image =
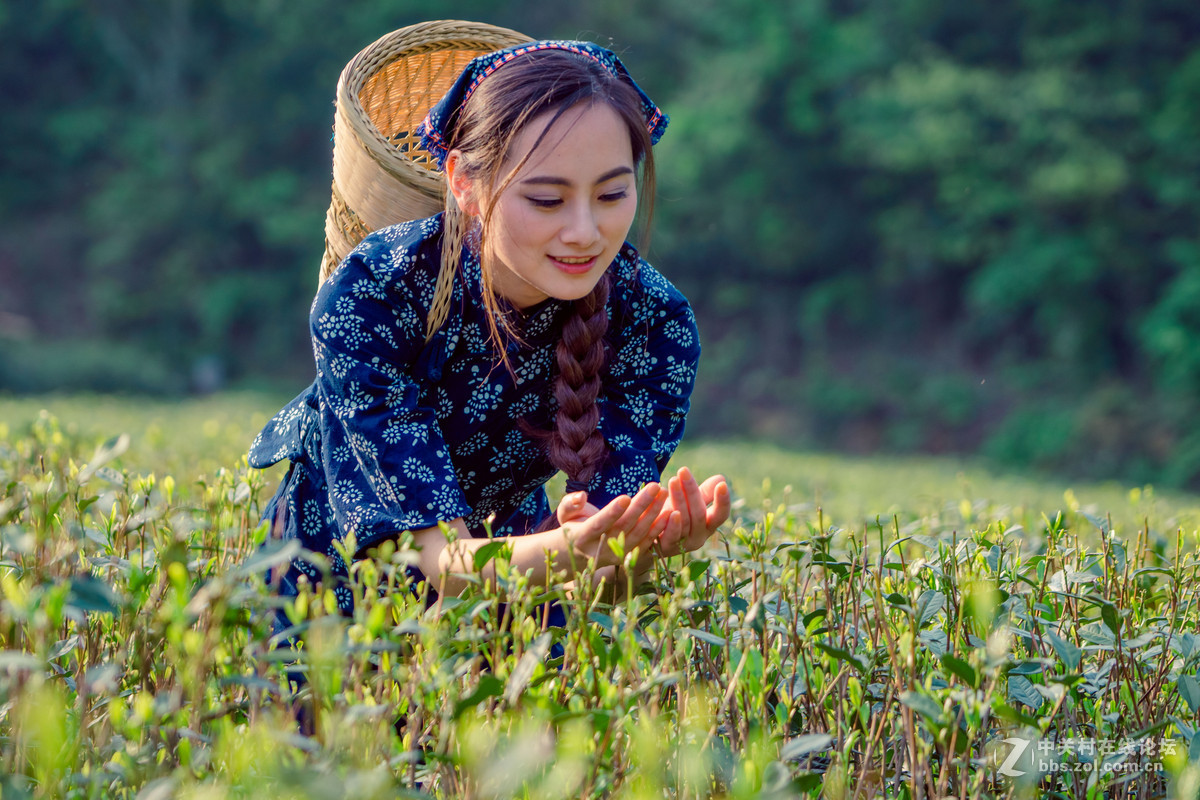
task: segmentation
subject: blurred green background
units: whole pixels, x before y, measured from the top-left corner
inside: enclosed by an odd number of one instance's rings
[[[291,395],[312,377],[306,317],[321,255],[329,189],[333,90],[342,67],[362,47],[392,29],[434,17],[488,21],[541,37],[589,38],[617,50],[640,83],[673,117],[658,152],[660,180],[654,239],[645,254],[693,300],[704,336],[705,357],[690,424],[691,436],[755,438],[792,446],[855,453],[949,453],[981,455],[1003,466],[1200,489],[1200,431],[1193,423],[1200,389],[1200,5],[1193,0],[1016,0],[1002,3],[919,0],[706,0],[418,3],[413,0],[0,0],[0,393],[99,391],[178,396],[233,388]]]

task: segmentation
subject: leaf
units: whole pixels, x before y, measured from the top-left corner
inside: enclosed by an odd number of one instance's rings
[[[67,604],[83,611],[114,614],[119,611],[119,600],[108,585],[94,576],[88,574],[73,576],[66,600]]]
[[[1125,649],[1130,651],[1140,649],[1162,638],[1163,634],[1158,631],[1151,630],[1143,633],[1134,638],[1124,642]],[[1157,649],[1161,652],[1161,648]]]
[[[866,673],[866,669],[865,664],[851,653],[849,651],[819,642],[814,642],[817,648],[839,660],[848,663],[852,666],[860,673]]]
[[[1027,678],[1019,675],[1014,676],[1010,674],[1008,678],[1008,697],[1010,701],[1015,700],[1035,710],[1040,709],[1044,702],[1044,698]]]
[[[794,738],[786,742],[780,752],[779,761],[788,761],[801,758],[812,753],[822,752],[830,748],[834,741],[833,736],[826,734],[806,734]]]
[[[727,640],[708,631],[687,627],[681,627],[679,631],[708,644],[719,647],[725,647]]]
[[[940,658],[947,650],[948,643],[945,631],[922,631],[919,638],[924,645],[936,656]]]
[[[1082,655],[1081,649],[1071,642],[1063,638],[1052,632],[1047,632],[1047,636],[1055,652],[1066,667],[1068,672],[1074,672],[1078,667],[1080,663]]]
[[[504,695],[506,702],[510,705],[514,704],[529,683],[537,666],[544,662],[551,646],[552,638],[551,633],[547,631],[539,635],[529,646],[518,661],[509,678]]]
[[[298,539],[275,539],[264,544],[232,573],[239,577],[249,577],[254,576],[278,566],[290,563],[303,550]]]
[[[689,579],[692,583],[696,581],[706,573],[710,565],[710,561],[697,559],[688,563],[687,567]]]
[[[999,573],[1002,565],[1002,552],[999,545],[993,545],[989,550],[985,557],[985,561],[990,570],[994,573]]]
[[[992,703],[992,713],[999,719],[1018,725],[1033,727],[1037,727],[1037,720],[1005,702],[998,697],[994,697]]]
[[[847,568],[851,563],[840,561],[825,553],[818,552],[813,554],[812,563],[815,566],[820,566],[828,569],[836,574],[840,577],[846,577],[849,573]]]
[[[944,593],[930,589],[922,593],[916,604],[917,628],[923,628],[946,605],[946,598]]]
[[[1104,622],[1115,636],[1119,636],[1121,618],[1115,606],[1110,603],[1105,602],[1101,604],[1101,615]]]
[[[977,671],[966,661],[951,655],[945,652],[940,658],[941,663],[945,669],[957,676],[965,683],[973,688],[979,688],[979,677]]]
[[[108,462],[118,457],[128,449],[130,442],[130,436],[124,433],[110,439],[97,447],[93,457],[80,472],[77,478],[79,485],[83,485],[95,475],[99,473],[101,467]]]
[[[1090,623],[1080,627],[1078,631],[1080,638],[1103,647],[1111,649],[1115,647],[1116,641],[1113,635],[1108,628],[1097,623]]]
[[[465,698],[460,699],[456,704],[453,715],[454,719],[458,719],[466,711],[475,707],[489,698],[498,697],[504,694],[505,687],[503,681],[491,673],[481,675],[479,683],[474,692]]]
[[[21,651],[7,650],[0,652],[0,673],[19,670],[39,670],[45,666],[44,662],[32,655]]]
[[[824,608],[819,608],[805,615],[802,620],[804,629],[810,632],[812,622],[815,620],[822,619],[827,616],[827,610]]]
[[[54,647],[47,656],[48,660],[52,661],[63,656],[79,647],[83,641],[81,635],[75,634],[56,643]]]
[[[1177,688],[1179,693],[1193,714],[1200,710],[1200,681],[1195,676],[1187,675],[1181,675],[1177,682]]]
[[[1169,647],[1187,661],[1196,651],[1197,637],[1191,633],[1184,632],[1179,634],[1169,642]]]
[[[475,553],[473,559],[474,568],[477,572],[482,570],[485,565],[503,551],[507,544],[505,541],[493,541],[481,546]]]
[[[943,719],[943,709],[933,698],[918,691],[906,691],[900,694],[899,698],[902,703],[923,716],[937,723],[941,723]]]
[[[745,623],[752,629],[760,634],[765,631],[766,615],[763,602],[760,598],[750,607],[745,616]]]
[[[813,792],[822,787],[824,781],[824,777],[823,773],[813,772],[802,772],[797,774],[793,781],[793,785],[796,791],[802,793],[806,793]]]

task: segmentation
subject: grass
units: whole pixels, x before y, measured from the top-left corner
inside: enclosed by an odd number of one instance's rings
[[[298,652],[273,648],[266,619],[279,606],[258,577],[296,554],[286,543],[268,543],[257,513],[278,475],[246,472],[240,454],[280,399],[242,394],[177,404],[91,398],[0,400],[0,797],[819,797],[1195,797],[1200,786],[1200,675],[1197,498],[1112,486],[1079,486],[991,474],[980,465],[935,459],[851,459],[793,453],[749,443],[703,443],[682,447],[676,462],[730,475],[742,496],[736,517],[710,549],[655,575],[647,590],[613,606],[587,590],[535,590],[508,566],[502,549],[489,552],[512,603],[503,606],[485,583],[432,609],[404,585],[405,548],[355,565],[355,618],[336,616],[329,591],[313,586],[283,611],[305,643]],[[544,627],[539,604],[560,600],[568,614],[564,627]],[[310,708],[311,726],[301,730],[294,717],[297,704]],[[289,670],[307,677],[298,695],[289,684]]]

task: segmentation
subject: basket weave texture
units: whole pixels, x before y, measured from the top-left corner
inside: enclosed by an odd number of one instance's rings
[[[363,49],[342,71],[337,87],[334,132],[332,197],[325,224],[326,244],[319,275],[321,283],[367,233],[385,226],[435,214],[444,207],[445,181],[413,131],[442,97],[471,59],[483,54],[532,40],[522,33],[486,24],[452,20],[418,23],[392,32]]]

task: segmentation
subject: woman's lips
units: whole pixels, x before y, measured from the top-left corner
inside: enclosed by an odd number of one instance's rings
[[[554,263],[557,268],[569,274],[582,274],[590,271],[596,262],[598,256],[580,257],[558,257],[550,256],[550,260]]]

